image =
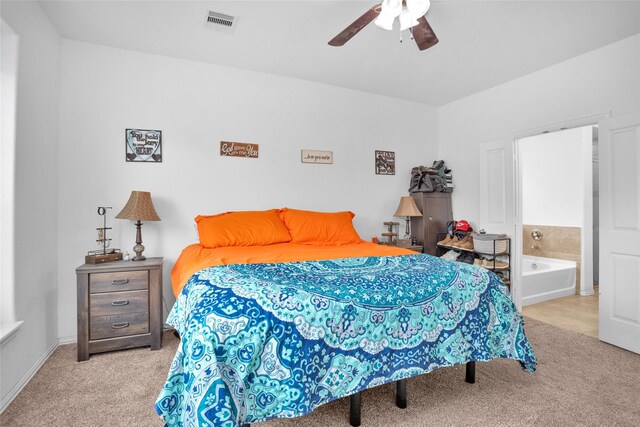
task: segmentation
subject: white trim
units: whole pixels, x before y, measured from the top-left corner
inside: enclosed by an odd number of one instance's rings
[[[511,241],[510,271],[511,289],[511,298],[518,310],[522,311],[522,302],[523,296],[521,259],[523,251],[523,241],[522,237],[523,233],[522,218],[522,193],[521,188],[522,184],[521,180],[519,146],[518,139],[513,139],[513,169],[514,195],[513,199],[514,225],[515,234]]]
[[[25,322],[21,321],[17,321],[9,324],[4,324],[0,325],[0,347],[10,340],[16,333],[21,325]]]
[[[6,409],[44,364],[56,349],[61,345],[73,344],[77,343],[77,336],[72,336],[60,337],[52,343],[50,347],[46,351],[36,362],[33,366],[4,398],[0,404],[0,415]],[[11,336],[13,336],[22,322],[17,322],[15,329]],[[6,342],[10,339],[9,335],[2,343]]]
[[[39,358],[33,366],[22,378],[4,398],[0,403],[0,413],[1,415],[4,411],[18,395],[57,348],[61,345],[76,344],[77,342],[77,336],[72,336],[60,337],[54,341],[44,354]],[[22,322],[17,322],[16,330]],[[4,342],[8,341],[9,337],[4,341]],[[16,335],[14,331],[12,335]],[[169,329],[164,329],[164,331]]]
[[[57,338],[39,359],[35,363],[32,367],[9,392],[2,400],[0,403],[0,415],[6,409],[43,365],[59,345]]]
[[[593,285],[590,290],[585,290],[584,292],[581,288],[580,292],[580,296],[590,296],[595,295],[595,290],[594,292]]]
[[[14,256],[15,234],[15,172],[17,88],[19,53],[19,37],[4,20],[0,18],[0,34],[2,54],[0,92],[2,92],[0,114],[3,125],[0,134],[0,295],[0,327],[4,330],[13,330],[17,321],[15,310],[15,261]]]
[[[581,230],[581,259],[580,288],[579,292],[581,296],[589,296],[594,294],[593,285],[593,160],[593,138],[594,126],[589,126],[583,130],[582,156],[583,174],[583,222]]]
[[[511,258],[512,262],[511,273],[513,277],[511,294],[513,301],[520,311],[522,308],[522,291],[521,287],[522,279],[522,252],[523,248],[522,235],[522,180],[519,162],[519,141],[524,138],[538,135],[543,133],[573,128],[598,125],[601,120],[610,118],[613,112],[609,111],[588,116],[585,116],[573,119],[515,132],[513,137],[514,155],[513,169],[515,186],[514,187],[514,200],[516,204],[514,211],[516,234],[512,240],[513,248]],[[588,151],[591,165],[591,147]],[[591,289],[591,294],[584,295],[593,295],[593,283]],[[582,265],[582,272],[586,269]],[[583,254],[581,254],[581,260],[583,260]]]
[[[598,125],[600,121],[611,117],[612,111],[600,113],[560,122],[558,122],[516,132],[514,138],[516,140],[532,136],[538,135],[542,133],[551,132],[581,127]]]
[[[58,339],[58,343],[59,345],[76,344],[77,342],[77,336],[75,335],[71,336],[59,337]]]

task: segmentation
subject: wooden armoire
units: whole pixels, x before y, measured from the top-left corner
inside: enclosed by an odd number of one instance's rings
[[[451,197],[451,193],[433,192],[417,192],[411,194],[423,216],[411,218],[411,235],[417,239],[417,243],[423,246],[423,253],[432,255],[436,255],[437,234],[446,232],[446,227],[448,222],[453,220]]]

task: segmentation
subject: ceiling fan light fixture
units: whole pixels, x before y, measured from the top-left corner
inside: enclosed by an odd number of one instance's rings
[[[388,15],[394,18],[399,16],[401,14],[404,7],[403,0],[383,0],[381,4],[381,8],[380,15]]]
[[[399,19],[400,27],[400,31],[403,31],[413,27],[419,24],[419,23],[416,18],[412,15],[408,9],[406,9],[400,14]]]
[[[400,16],[403,11],[403,0],[383,0],[381,4],[381,9],[379,15],[375,21],[375,23],[377,26],[386,30],[393,30],[393,24],[396,17]]]
[[[383,15],[381,12],[380,14],[376,19],[374,22],[377,26],[383,29],[388,30],[393,30],[393,25],[396,17],[392,17],[388,15]]]
[[[420,51],[430,48],[438,43],[438,39],[425,16],[423,15],[430,6],[430,0],[379,0],[382,2],[369,8],[366,12],[327,43],[331,46],[342,46],[369,24],[374,21],[377,26],[386,30],[393,30],[395,19],[404,13],[405,16],[400,17],[401,25],[402,29],[411,28],[411,38],[416,44]],[[419,15],[415,17],[413,14],[416,10]],[[402,42],[402,31],[400,31],[400,39]]]
[[[430,7],[430,0],[406,0],[406,8],[411,14],[414,19],[418,19],[426,14]]]

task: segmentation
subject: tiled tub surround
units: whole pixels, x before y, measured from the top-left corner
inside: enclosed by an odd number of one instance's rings
[[[581,250],[581,228],[577,227],[538,225],[533,225],[525,224],[523,227],[523,251],[524,255],[528,255],[549,258],[567,260],[576,262],[576,294],[580,294]],[[543,236],[542,240],[534,240],[531,235],[532,230],[537,229],[542,232]]]

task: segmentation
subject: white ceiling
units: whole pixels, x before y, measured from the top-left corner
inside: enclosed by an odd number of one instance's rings
[[[420,52],[406,33],[404,43],[399,44],[399,31],[388,32],[370,24],[343,47],[328,47],[327,42],[374,4],[375,0],[348,1],[41,1],[42,8],[64,38],[126,49],[230,66],[307,80],[439,106],[552,65],[640,32],[640,1],[483,1],[433,0],[427,18],[440,40],[433,48]],[[233,34],[208,29],[204,23],[207,9],[240,16]]]

